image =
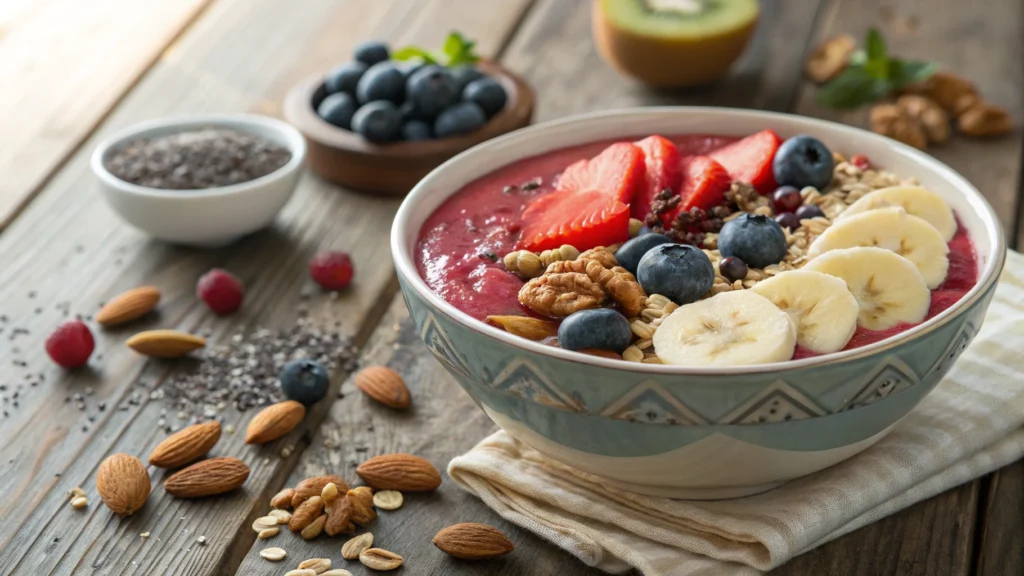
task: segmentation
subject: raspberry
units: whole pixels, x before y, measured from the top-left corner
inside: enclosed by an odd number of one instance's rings
[[[348,253],[337,251],[318,253],[310,262],[309,271],[312,279],[324,289],[335,291],[344,289],[351,283],[354,273],[354,266]]]
[[[62,323],[45,341],[45,349],[53,361],[64,368],[77,368],[86,364],[95,346],[93,335],[87,325],[80,321],[74,320]]]
[[[241,306],[243,299],[243,285],[237,277],[222,269],[212,269],[201,277],[197,284],[197,294],[214,313],[221,316],[231,314]]]
[[[867,170],[871,168],[871,164],[869,160],[866,155],[862,154],[855,154],[850,160],[850,164],[851,164],[861,170]]]

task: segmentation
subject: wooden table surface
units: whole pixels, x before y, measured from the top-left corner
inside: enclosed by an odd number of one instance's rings
[[[116,0],[38,0],[0,18],[0,255],[0,548],[0,574],[273,575],[286,569],[259,558],[257,550],[274,545],[290,551],[289,567],[306,557],[329,556],[358,576],[369,572],[340,560],[340,540],[303,541],[289,533],[257,543],[249,524],[267,510],[270,494],[307,476],[331,471],[353,480],[356,463],[378,453],[405,451],[427,456],[440,469],[495,428],[420,345],[398,292],[385,238],[398,201],[357,195],[307,175],[273,227],[215,252],[188,250],[155,242],[122,223],[99,198],[87,161],[98,138],[130,123],[171,114],[240,111],[279,115],[282,97],[295,81],[346,59],[357,41],[377,36],[398,44],[436,45],[453,28],[479,39],[479,51],[524,74],[538,90],[538,121],[601,109],[660,104],[708,104],[776,110],[863,124],[865,112],[838,114],[818,107],[800,72],[803,55],[817,40],[840,31],[861,36],[870,25],[880,26],[897,54],[940,61],[974,79],[988,98],[1022,120],[1024,5],[1018,0],[888,0],[883,7],[869,0],[776,0],[763,2],[764,18],[752,46],[728,80],[714,87],[679,94],[653,93],[617,76],[600,61],[591,44],[589,2],[582,0],[166,0],[155,4]],[[253,469],[244,488],[226,497],[195,501],[172,500],[159,486],[166,473],[150,467],[155,487],[143,511],[121,521],[101,505],[93,481],[99,462],[115,451],[145,456],[166,434],[154,425],[166,405],[153,392],[182,369],[182,363],[146,361],[121,344],[134,329],[160,327],[209,331],[214,342],[257,326],[289,327],[303,308],[315,321],[352,339],[364,364],[387,364],[403,374],[413,391],[414,409],[399,414],[369,402],[342,373],[335,380],[343,396],[317,406],[295,433],[264,447],[244,446],[241,433],[225,435],[214,452],[243,458]],[[1024,463],[1018,463],[901,512],[804,555],[775,571],[774,575],[1024,575]],[[434,495],[409,497],[401,511],[383,514],[372,528],[378,543],[407,557],[404,574],[594,574],[565,552],[505,522],[447,480]],[[64,373],[49,362],[41,345],[49,330],[69,314],[92,315],[103,300],[139,284],[156,284],[164,293],[159,317],[123,330],[97,332],[98,346],[91,370]],[[958,139],[933,153],[969,178],[998,210],[1011,245],[1020,244],[1022,139],[1019,131],[1008,137],[986,142]],[[519,550],[498,562],[470,564],[451,561],[428,544],[434,531],[456,521],[484,521],[506,530]],[[230,269],[248,286],[243,311],[226,319],[213,317],[193,295],[197,277],[213,266]],[[313,290],[304,268],[312,253],[327,248],[351,251],[358,271],[354,288],[335,299]],[[86,511],[72,511],[63,494],[73,486],[83,486],[91,501]],[[218,416],[242,430],[250,417],[227,408]],[[85,411],[64,398],[83,393]]]

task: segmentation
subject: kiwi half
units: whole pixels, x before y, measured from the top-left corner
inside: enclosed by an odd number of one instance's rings
[[[711,83],[721,78],[744,50],[756,26],[759,14],[758,0],[593,0],[593,34],[600,53],[616,69],[647,84],[658,87],[685,87]]]

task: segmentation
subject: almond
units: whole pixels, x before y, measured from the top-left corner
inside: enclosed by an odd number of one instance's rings
[[[513,316],[487,316],[487,321],[502,328],[506,331],[517,336],[537,341],[552,337],[557,336],[558,324],[553,321],[523,316]]]
[[[299,532],[304,529],[318,517],[321,515],[324,509],[324,503],[321,497],[317,495],[307,499],[297,506],[293,513],[288,525],[289,529],[294,532]]]
[[[289,488],[285,488],[279,492],[272,498],[271,503],[272,508],[279,509],[286,509],[292,507],[291,502],[296,490]]]
[[[163,440],[151,453],[148,460],[151,465],[162,468],[176,468],[189,463],[205,455],[217,442],[221,435],[221,427],[219,422],[214,421],[189,426]]]
[[[365,368],[355,375],[354,382],[357,387],[373,399],[389,407],[399,409],[408,407],[411,400],[409,391],[401,376],[392,369],[381,366],[371,366]]]
[[[150,493],[150,477],[145,467],[138,458],[126,454],[120,453],[109,456],[102,462],[98,471],[96,481],[98,493],[106,506],[116,513],[122,516],[127,516],[139,510],[145,503]]]
[[[414,492],[431,491],[437,488],[441,482],[441,476],[431,463],[424,459],[413,455],[399,453],[378,456],[370,459],[357,467],[356,474],[370,487],[380,490],[396,490],[404,492]]]
[[[165,491],[174,496],[181,498],[195,498],[221,494],[238,488],[245,482],[250,473],[249,467],[238,458],[222,457],[200,461],[172,475],[165,481],[164,486]]]
[[[122,293],[114,298],[102,307],[95,316],[95,320],[104,327],[110,327],[126,323],[141,317],[153,310],[161,297],[161,292],[154,286],[142,286]]]
[[[151,330],[136,334],[126,341],[126,345],[141,354],[152,357],[161,358],[175,358],[183,356],[206,345],[206,339],[185,332],[174,330]]]
[[[505,554],[514,550],[514,545],[502,532],[488,525],[477,523],[460,523],[443,529],[436,534],[433,539],[433,544],[444,552],[456,558],[471,560],[493,558]]]
[[[305,408],[301,403],[290,400],[268,406],[254,416],[248,425],[245,442],[247,444],[262,444],[275,440],[284,436],[294,429],[302,420],[305,414]]]
[[[302,481],[296,486],[291,499],[291,504],[293,508],[297,506],[307,499],[315,495],[320,496],[327,484],[331,483],[335,484],[339,492],[347,492],[349,489],[348,484],[341,478],[335,475],[328,475],[316,477],[308,478]]]

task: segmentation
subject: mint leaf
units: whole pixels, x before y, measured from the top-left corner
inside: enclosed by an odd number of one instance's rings
[[[935,63],[922,61],[906,61],[893,59],[890,66],[891,80],[894,89],[898,90],[909,84],[925,81],[938,70],[939,66]]]
[[[445,41],[442,49],[447,58],[447,66],[455,66],[474,63],[479,60],[479,56],[475,54],[474,49],[476,43],[465,38],[459,32],[453,31],[448,36]]]
[[[392,54],[392,59],[403,61],[418,59],[422,59],[426,64],[437,64],[438,60],[435,55],[419,47],[410,46],[399,49]]]
[[[890,68],[890,61],[885,42],[880,32],[876,28],[871,28],[868,33],[865,44],[866,46],[866,60],[864,67],[868,74],[877,79],[882,80],[889,80],[891,71]]]
[[[892,90],[892,85],[887,79],[880,79],[869,73],[866,67],[849,67],[835,78],[822,87],[818,92],[817,100],[820,105],[831,108],[852,108],[875,101],[884,97]]]

